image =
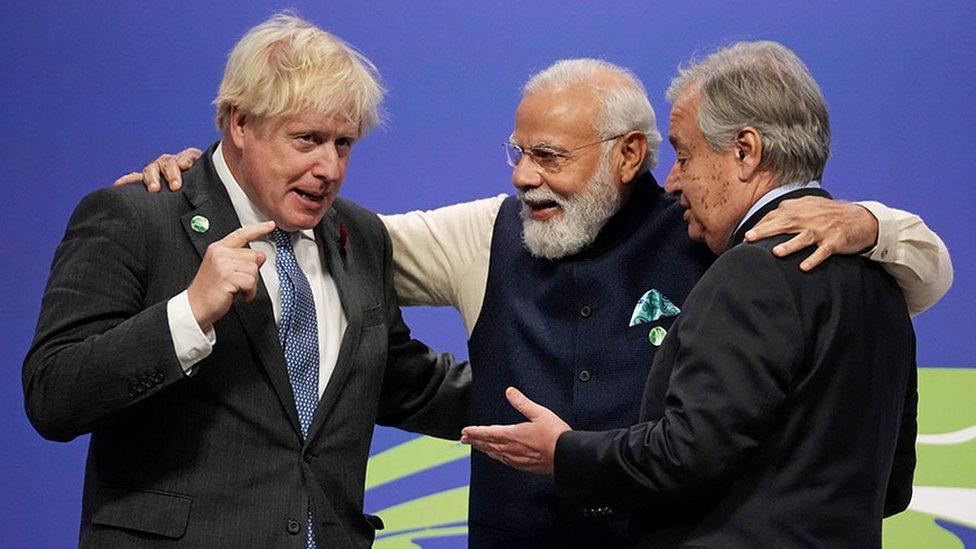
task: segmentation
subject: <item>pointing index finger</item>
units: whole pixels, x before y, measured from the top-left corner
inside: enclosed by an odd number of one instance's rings
[[[240,228],[228,234],[219,242],[224,246],[234,248],[241,248],[250,242],[270,233],[275,228],[275,224],[272,220],[267,222],[259,223]]]

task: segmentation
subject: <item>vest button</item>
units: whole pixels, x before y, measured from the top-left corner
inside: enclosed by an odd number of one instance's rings
[[[592,312],[591,306],[585,305],[580,309],[580,315],[585,318],[591,316]]]
[[[301,524],[297,521],[293,519],[289,519],[287,523],[287,533],[294,535],[298,534],[301,530]]]
[[[591,374],[587,371],[589,370],[581,370],[578,375],[578,379],[583,382],[588,382],[591,378]]]

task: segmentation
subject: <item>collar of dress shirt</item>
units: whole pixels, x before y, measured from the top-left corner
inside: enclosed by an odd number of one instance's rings
[[[270,220],[270,218],[258,209],[247,196],[231,172],[222,154],[222,141],[214,151],[212,158],[217,174],[227,191],[236,214],[242,226],[246,226]],[[313,229],[298,230],[302,237],[315,241]],[[270,236],[264,238],[270,240]]]
[[[793,182],[782,185],[769,191],[759,198],[749,209],[736,226],[732,234],[735,234],[739,229],[750,217],[764,206],[777,198],[786,194],[800,189],[809,188],[819,188],[821,187],[818,181],[810,181],[808,182]]]

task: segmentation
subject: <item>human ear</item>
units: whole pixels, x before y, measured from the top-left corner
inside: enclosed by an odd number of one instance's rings
[[[631,131],[620,138],[620,156],[617,164],[620,180],[625,184],[631,182],[637,175],[646,157],[648,150],[647,137],[643,132],[637,131]]]
[[[245,127],[250,121],[248,116],[237,107],[231,107],[228,132],[234,145],[237,149],[244,149],[244,139]]]
[[[762,159],[763,147],[762,139],[758,130],[751,126],[746,126],[737,134],[733,151],[735,158],[739,181],[750,181],[761,164]]]

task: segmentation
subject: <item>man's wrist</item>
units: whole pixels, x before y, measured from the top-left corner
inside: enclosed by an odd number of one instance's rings
[[[871,211],[871,210],[858,203],[854,203],[854,206],[860,208],[860,212],[866,215],[867,228],[868,234],[872,236],[870,244],[862,248],[859,254],[864,254],[876,248],[878,241],[879,223],[877,218]]]
[[[185,374],[192,375],[196,363],[209,356],[216,341],[216,336],[211,324],[204,329],[200,326],[192,311],[187,291],[183,291],[169,300],[167,304],[167,316],[175,353]]]
[[[890,261],[890,250],[893,244],[889,241],[891,232],[889,225],[891,221],[888,214],[888,208],[879,202],[869,201],[860,201],[852,204],[859,206],[866,211],[871,216],[875,230],[875,239],[873,245],[866,248],[859,253],[863,256],[875,261],[882,262]]]
[[[194,295],[194,289],[192,285],[187,290],[183,292],[186,296],[187,304],[191,314],[201,331],[206,332],[212,330],[212,326],[215,320],[209,318],[205,313],[199,303],[201,300]]]

